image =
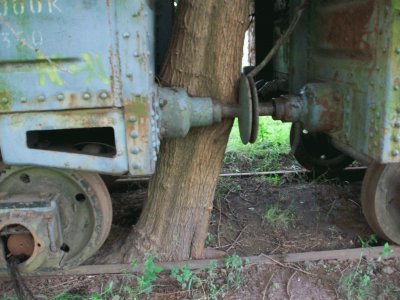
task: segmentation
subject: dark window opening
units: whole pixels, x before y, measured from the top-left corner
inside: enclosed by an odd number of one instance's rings
[[[102,127],[100,128],[89,128],[69,129],[47,130],[42,130],[28,131],[26,134],[28,148],[33,149],[47,150],[49,151],[73,153],[96,156],[107,157],[114,157],[116,154],[116,148],[114,130],[112,127]]]

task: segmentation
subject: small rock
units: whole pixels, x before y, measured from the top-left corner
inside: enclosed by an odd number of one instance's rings
[[[385,266],[382,270],[383,273],[388,274],[389,274],[389,275],[394,273],[396,271],[393,267],[389,266]]]

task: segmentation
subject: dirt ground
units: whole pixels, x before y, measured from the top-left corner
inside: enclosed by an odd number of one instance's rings
[[[250,256],[264,253],[269,255],[276,254],[351,248],[365,246],[368,240],[372,244],[383,245],[383,240],[374,242],[371,238],[372,233],[363,217],[359,201],[361,181],[351,182],[332,180],[306,180],[299,177],[289,176],[285,177],[257,177],[241,178],[221,177],[216,194],[213,213],[211,220],[207,246],[225,251],[230,255]],[[190,290],[182,288],[177,280],[172,278],[168,272],[161,273],[154,285],[153,292],[148,295],[141,295],[139,299],[244,299],[400,299],[400,262],[394,259],[378,261],[360,259],[352,262],[325,261],[309,262],[293,265],[246,265],[233,269],[214,269],[212,283],[206,279],[209,274],[204,270],[195,275],[202,279],[200,284],[192,286]],[[103,294],[103,299],[122,299],[116,294],[105,293],[111,281],[115,289],[123,289],[132,279],[124,275],[83,276],[35,279],[27,279],[27,284],[39,299],[47,299],[64,292],[79,295],[74,298],[70,296],[58,299],[80,299],[96,294]],[[112,237],[125,234],[138,218],[146,190],[146,184],[117,184],[111,190],[114,209],[114,223]],[[4,279],[0,284],[0,289],[3,299],[13,295],[11,283]],[[101,251],[108,251],[111,242],[108,240]],[[238,277],[233,281],[228,280],[233,270]],[[215,284],[216,290],[212,289]]]

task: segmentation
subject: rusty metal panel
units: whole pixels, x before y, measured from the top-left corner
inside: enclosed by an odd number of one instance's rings
[[[303,78],[303,84],[310,82],[328,82],[340,84],[343,88],[343,129],[333,136],[359,152],[385,163],[400,161],[400,34],[400,0],[394,0],[390,1],[366,0],[347,1],[337,0],[330,1],[326,0],[320,1],[314,1],[310,2],[307,25],[307,65],[306,74]]]
[[[118,36],[119,53],[122,85],[121,96],[124,108],[126,124],[126,138],[129,156],[129,169],[131,174],[138,175],[150,174],[154,172],[158,149],[160,144],[159,137],[159,102],[154,100],[156,87],[154,80],[155,65],[154,60],[154,14],[153,9],[146,0],[139,0],[137,1],[120,1],[116,3],[116,7],[118,14],[117,25],[120,33]]]
[[[124,119],[122,113],[116,109],[97,109],[95,110],[65,111],[55,112],[33,112],[14,114],[7,114],[0,115],[0,128],[7,128],[7,130],[3,130],[0,139],[2,157],[5,164],[10,165],[32,165],[85,170],[106,173],[122,174],[128,171],[127,152],[126,148]],[[83,128],[93,128],[95,127],[111,127],[114,129],[116,152],[115,157],[107,157],[95,156],[69,152],[66,150],[55,151],[34,149],[28,148],[27,137],[27,131],[32,130],[49,130]]]
[[[19,123],[18,127],[5,128],[21,116],[42,118],[45,114],[37,114],[16,116],[11,114],[28,112],[78,110],[84,119],[88,118],[82,109],[119,108],[122,118],[118,115],[116,127],[126,129],[123,143],[128,147],[124,151],[126,166],[122,166],[122,157],[115,166],[109,161],[103,164],[89,163],[70,154],[69,163],[64,159],[40,159],[17,140],[13,141],[12,145],[20,149],[18,153],[12,153],[8,145],[1,145],[8,163],[26,163],[46,166],[76,168],[111,173],[126,171],[128,167],[132,175],[153,174],[159,146],[159,102],[154,100],[155,87],[154,78],[154,14],[151,0],[122,1],[96,0],[82,1],[78,0],[20,1],[5,0],[0,2],[0,116],[2,113],[2,131],[18,131],[20,135],[32,125],[32,120]],[[63,119],[47,114],[55,123],[51,126],[59,128],[72,128],[74,121]],[[88,109],[86,113],[101,114]],[[22,149],[28,151],[24,157]]]
[[[116,41],[115,12],[114,1],[58,1],[54,0],[44,1],[37,0],[31,1],[7,1],[0,1],[0,113],[23,111],[51,110],[115,106],[121,106],[120,100],[116,92],[120,83],[114,80],[117,71],[118,59],[116,53]]]

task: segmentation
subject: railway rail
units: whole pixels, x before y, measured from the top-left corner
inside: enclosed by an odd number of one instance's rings
[[[315,251],[299,253],[295,253],[276,255],[271,255],[261,254],[257,256],[252,256],[242,257],[242,260],[247,262],[251,265],[260,265],[271,264],[283,266],[288,266],[292,264],[297,263],[316,261],[331,261],[329,260],[345,261],[360,260],[361,258],[372,259],[383,259],[400,258],[400,247],[394,245],[390,247],[390,253],[385,255],[385,247],[381,246],[366,248],[361,248],[321,251]],[[143,264],[139,263],[136,267],[132,268],[131,264],[114,264],[92,265],[82,265],[73,269],[52,271],[47,272],[43,271],[39,271],[34,273],[27,273],[23,276],[30,277],[74,276],[83,275],[118,274],[135,273],[142,272],[144,268]],[[220,258],[218,259],[208,259],[158,263],[157,265],[164,269],[168,269],[172,267],[181,267],[186,266],[192,270],[197,270],[205,268],[212,262],[216,262],[218,267],[224,267],[224,259]],[[0,272],[0,278],[4,279],[9,275],[5,272]]]
[[[248,177],[267,176],[277,176],[281,177],[288,176],[302,177],[303,178],[312,180],[317,178],[311,171],[304,169],[300,169],[298,170],[283,170],[260,172],[244,172],[226,173],[222,173],[218,176],[223,177],[237,177],[244,178]],[[364,176],[367,169],[366,167],[349,167],[344,169],[339,173],[335,176],[330,175],[329,178],[338,178],[342,180],[353,181],[357,181],[362,180]],[[142,177],[120,177],[111,184],[116,185],[122,185],[137,182],[145,182],[149,180],[151,176],[144,176]],[[323,178],[323,175],[318,177]]]

